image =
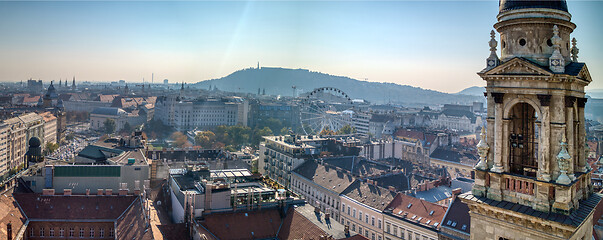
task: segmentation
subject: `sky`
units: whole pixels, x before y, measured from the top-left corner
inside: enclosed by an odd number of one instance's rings
[[[498,10],[498,0],[476,1],[229,1],[165,1],[103,2],[77,1],[9,2],[0,0],[0,81],[19,81],[31,78],[49,81],[76,77],[78,81],[116,81],[122,79],[128,82],[150,82],[152,73],[156,83],[168,78],[170,82],[196,82],[225,76],[237,70],[257,66],[300,68],[375,82],[390,82],[446,92],[457,92],[467,87],[486,85],[475,73],[485,68],[485,60],[489,55],[489,33],[493,28]],[[569,1],[568,8],[577,27],[572,36],[578,39],[579,61],[586,62],[594,80],[586,90],[603,89],[603,26],[603,1]]]

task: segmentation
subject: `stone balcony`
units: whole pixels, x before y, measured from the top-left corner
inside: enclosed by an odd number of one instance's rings
[[[568,184],[558,184],[553,181],[549,182],[542,181],[535,178],[505,172],[501,173],[492,172],[487,170],[485,171],[475,169],[476,176],[475,183],[472,193],[477,197],[485,197],[492,200],[509,202],[531,207],[535,210],[543,212],[553,212],[568,215],[575,209],[579,208],[579,202],[589,197],[592,193],[593,189],[590,183],[591,179],[591,173],[577,173],[574,180]]]

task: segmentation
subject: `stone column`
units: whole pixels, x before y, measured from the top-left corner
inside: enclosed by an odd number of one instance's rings
[[[578,144],[577,154],[578,158],[578,162],[576,171],[584,173],[587,172],[586,162],[585,149],[585,135],[586,137],[585,125],[584,108],[588,98],[578,98],[577,104],[578,106],[578,130],[577,134],[578,138],[577,146]]]
[[[568,169],[568,174],[569,178],[573,181],[575,180],[574,172],[575,172],[576,161],[577,161],[575,157],[576,153],[576,147],[575,149],[576,140],[575,142],[576,137],[574,131],[574,107],[576,100],[576,98],[572,96],[565,96],[566,118],[566,131],[565,133],[567,137],[568,143],[568,151],[571,157],[572,155],[572,160],[569,164]]]
[[[486,142],[490,148],[487,155],[486,162],[489,170],[493,167],[494,163],[494,148],[493,150],[494,142],[494,123],[495,125],[494,119],[495,121],[494,104],[495,106],[494,100],[492,96],[488,97],[487,96],[487,92],[483,94],[487,97],[487,108],[486,126],[487,142]]]
[[[492,95],[496,104],[495,105],[495,118],[494,129],[495,133],[494,146],[494,165],[490,171],[500,173],[503,171],[502,158],[502,153],[503,141],[502,137],[503,133],[503,124],[502,120],[503,114],[503,104],[504,93],[494,93],[493,91]]]
[[[539,180],[546,181],[551,181],[550,168],[550,140],[551,136],[550,119],[550,108],[549,110],[551,95],[537,95],[541,105],[541,119],[540,137],[538,141],[540,147],[538,157],[539,155],[539,159],[538,165],[539,167],[537,176]]]

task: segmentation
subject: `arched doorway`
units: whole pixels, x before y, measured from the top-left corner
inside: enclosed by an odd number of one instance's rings
[[[509,115],[510,119],[509,130],[509,169],[511,173],[532,177],[536,177],[538,166],[538,145],[539,129],[537,123],[537,114],[534,108],[529,103],[519,103],[513,106]]]

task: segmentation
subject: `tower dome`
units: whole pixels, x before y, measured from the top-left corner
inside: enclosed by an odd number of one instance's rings
[[[501,44],[501,59],[503,62],[516,57],[526,58],[540,65],[545,67],[549,65],[549,60],[558,46],[559,55],[566,63],[570,63],[570,35],[576,26],[571,20],[571,15],[568,11],[566,0],[540,1],[518,0],[500,0],[499,5],[499,13],[497,17],[498,21],[494,26],[500,35]],[[555,34],[554,29],[556,25],[558,30],[557,34],[560,40],[555,43],[552,38]]]
[[[544,9],[553,9],[568,12],[567,4],[565,0],[540,1],[522,0],[499,0],[499,14],[510,10],[523,9],[543,8]]]
[[[29,147],[37,147],[41,146],[41,142],[39,138],[37,137],[32,137],[31,139],[30,137],[29,143]]]

